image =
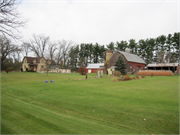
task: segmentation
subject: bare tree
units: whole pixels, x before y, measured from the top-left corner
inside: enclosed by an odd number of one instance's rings
[[[20,51],[20,48],[16,45],[12,44],[10,40],[3,36],[0,36],[0,51],[1,63],[1,67],[3,71],[6,67],[5,64],[6,66],[6,60],[9,55],[10,57],[10,54],[14,53],[12,52]]]
[[[20,58],[21,58],[20,54],[22,53],[22,49],[20,47],[19,49],[12,52],[11,54],[14,60],[14,62],[20,62],[21,61]]]
[[[24,43],[21,45],[22,50],[25,52],[25,56],[28,56],[28,54],[30,50],[30,43],[26,42],[22,42]]]
[[[49,36],[41,35],[37,35],[33,34],[33,39],[30,40],[30,48],[32,52],[34,52],[37,57],[44,57],[46,49],[46,48],[49,44],[49,40],[50,40]]]
[[[26,25],[24,24],[28,21],[23,21],[20,14],[17,11],[18,0],[0,0],[0,34],[6,37],[10,37],[16,39],[20,38],[19,37],[17,34],[18,30],[18,28],[23,27]]]
[[[69,54],[68,54],[70,49],[73,44],[73,42],[71,41],[62,40],[58,42],[59,49],[58,47],[57,61],[58,64],[62,62],[63,60],[63,66],[67,64],[68,60],[68,58]]]
[[[165,63],[165,52],[163,51],[159,51],[157,57],[157,63]]]
[[[49,54],[50,60],[54,60],[54,56],[55,52],[57,49],[57,44],[55,43],[51,43],[48,48],[48,52]]]
[[[63,46],[62,46],[58,43],[57,47],[57,51],[55,59],[57,64],[61,64],[62,56],[62,50]]]

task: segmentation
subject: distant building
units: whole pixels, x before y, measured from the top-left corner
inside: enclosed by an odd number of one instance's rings
[[[104,74],[105,72],[104,67],[104,63],[95,63],[93,64],[89,64],[86,68],[86,72],[89,73],[94,73],[98,70],[102,70]]]
[[[45,71],[47,70],[47,66],[49,66],[49,70],[57,71],[59,68],[56,64],[54,60],[47,60],[43,57],[24,57],[22,63],[22,67],[23,71],[26,71],[27,68],[29,70],[33,69],[33,70],[38,72]],[[48,65],[47,63],[48,61]]]
[[[113,54],[112,54],[110,50],[109,49],[106,53],[106,60],[109,59],[108,62],[107,70],[108,69],[110,68],[112,70],[114,67],[115,69],[115,64],[117,60],[119,55],[121,55],[123,58],[126,65],[126,72],[133,73],[134,73],[140,70],[145,70],[145,63],[143,59],[138,56],[134,54],[130,54],[130,52],[128,51],[126,52],[118,51]]]
[[[170,70],[174,73],[178,73],[179,75],[179,63],[160,63],[158,64],[148,64],[147,66],[147,70]]]

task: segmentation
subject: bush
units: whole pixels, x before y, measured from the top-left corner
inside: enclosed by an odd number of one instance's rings
[[[86,68],[84,67],[80,67],[78,70],[78,72],[82,75],[86,75]]]
[[[142,78],[146,78],[145,77],[144,73],[143,75],[141,75]]]
[[[23,72],[23,68],[21,68],[21,72]]]
[[[136,75],[136,78],[139,79],[140,79],[140,76]]]
[[[114,76],[119,77],[121,76],[121,72],[119,71],[115,71],[114,74]]]
[[[149,76],[173,76],[173,72],[169,70],[168,71],[166,70],[142,70],[144,71],[140,71],[136,73],[136,75],[140,75],[141,76],[143,75],[146,76],[144,75]]]
[[[138,78],[134,77],[132,79],[136,80]]]
[[[28,72],[28,68],[26,68],[26,72]]]
[[[9,68],[8,68],[5,70],[7,73],[12,71],[11,70],[10,68]]]
[[[118,77],[112,77],[112,81],[114,82],[118,82],[119,81]]]
[[[134,80],[132,79],[134,78],[129,77],[129,74],[125,74],[127,75],[124,75],[117,80],[122,81]]]

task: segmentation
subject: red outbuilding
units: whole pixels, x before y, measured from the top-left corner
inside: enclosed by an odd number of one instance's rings
[[[89,64],[86,68],[86,72],[89,73],[94,73],[98,70],[102,70],[104,74],[105,72],[104,67],[104,63],[95,63],[93,64]]]

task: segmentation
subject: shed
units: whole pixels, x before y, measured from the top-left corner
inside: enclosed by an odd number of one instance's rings
[[[58,72],[61,73],[71,73],[71,69],[69,68],[59,68]]]
[[[103,74],[105,70],[104,69],[104,63],[95,63],[93,64],[89,64],[86,68],[86,73],[95,73],[97,69],[98,70],[103,70]]]
[[[108,75],[113,75],[113,74],[115,70],[115,66],[111,66],[111,67],[107,69],[108,73]]]
[[[148,70],[170,70],[174,73],[178,73],[179,75],[179,63],[161,63],[155,64],[157,63],[153,64],[148,64],[147,67]]]

